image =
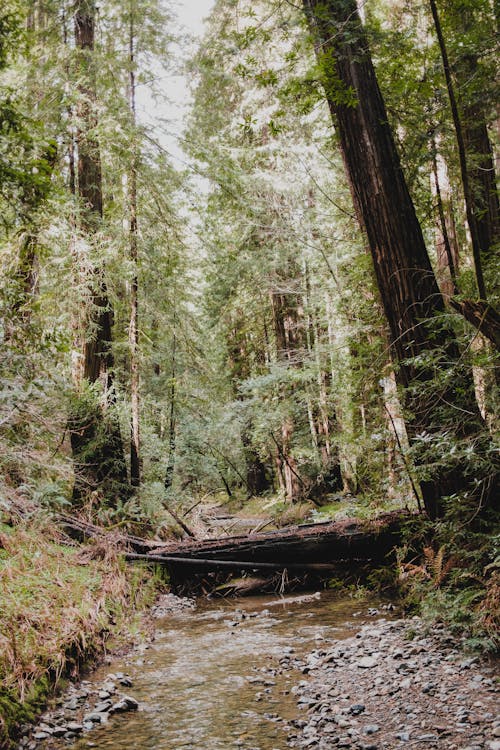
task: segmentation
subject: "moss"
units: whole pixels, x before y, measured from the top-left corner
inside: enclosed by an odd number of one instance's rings
[[[14,738],[23,724],[33,722],[45,705],[52,688],[51,682],[48,676],[44,675],[31,685],[28,692],[22,702],[14,690],[10,690],[0,686],[0,750],[9,750],[15,746]]]

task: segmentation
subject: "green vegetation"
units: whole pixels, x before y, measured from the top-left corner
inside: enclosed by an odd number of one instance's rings
[[[62,677],[77,677],[83,663],[99,657],[111,635],[130,628],[133,624],[130,614],[138,611],[152,601],[155,589],[151,576],[140,568],[127,568],[112,547],[105,549],[95,545],[69,547],[50,523],[40,521],[34,524],[0,527],[0,747],[8,747],[8,739],[22,722],[32,721]]]
[[[360,16],[354,0],[215,0],[197,49],[179,32],[168,2],[157,0],[74,0],[6,0],[0,10],[0,479],[1,569],[5,581],[0,679],[14,704],[64,672],[96,645],[123,605],[136,600],[135,583],[110,551],[82,565],[87,548],[68,549],[50,524],[55,514],[67,513],[113,528],[164,538],[183,534],[175,516],[196,527],[206,505],[220,505],[267,528],[303,521],[353,516],[365,519],[383,510],[405,508],[419,512],[419,528],[412,527],[400,560],[409,602],[462,628],[477,645],[498,647],[498,400],[500,224],[494,155],[499,150],[494,8],[488,0],[419,1],[367,0]],[[181,57],[193,96],[179,139],[186,160],[172,159],[165,121],[169,84]],[[382,586],[385,572],[373,572],[373,584]],[[48,607],[58,614],[50,630]]]

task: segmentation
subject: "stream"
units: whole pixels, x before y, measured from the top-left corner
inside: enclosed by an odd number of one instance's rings
[[[304,677],[295,661],[315,648],[321,648],[322,639],[347,638],[368,618],[369,608],[378,605],[361,599],[341,598],[330,591],[311,595],[279,597],[258,596],[235,600],[198,600],[195,608],[175,611],[158,620],[155,640],[150,644],[96,671],[90,678],[90,685],[104,681],[108,673],[123,672],[130,676],[133,685],[126,691],[139,702],[139,710],[112,717],[108,722],[81,736],[73,746],[77,750],[95,747],[110,750],[146,749],[165,750],[224,750],[229,747],[247,750],[284,750],[287,746],[288,722],[298,717],[296,699],[291,688]]]

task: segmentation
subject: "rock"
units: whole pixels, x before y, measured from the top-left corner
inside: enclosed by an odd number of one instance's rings
[[[119,683],[124,687],[131,687],[133,686],[133,682],[131,678],[127,676],[122,676],[124,677],[119,678]]]
[[[53,737],[61,737],[65,735],[67,731],[67,729],[66,725],[61,725],[53,728],[52,733]]]
[[[77,722],[69,722],[67,725],[67,730],[71,732],[77,733],[81,733],[83,730],[83,725]]]
[[[408,742],[410,739],[410,733],[406,731],[403,731],[396,734],[396,738],[399,739],[404,742]]]
[[[363,704],[354,704],[350,707],[349,712],[353,715],[358,715],[365,711],[365,705]]]
[[[340,737],[338,743],[337,747],[346,747],[348,748],[352,746],[352,742],[351,737],[347,736],[343,736],[345,737]]]
[[[84,716],[83,723],[103,723],[103,716],[107,721],[107,714],[99,713],[95,711]]]
[[[46,739],[51,736],[50,735],[49,733],[41,731],[37,731],[33,736],[35,740],[42,740]]]
[[[488,748],[488,750],[500,750],[500,741],[494,740],[492,741],[490,741],[487,746]]]
[[[369,656],[365,656],[355,662],[356,666],[363,669],[370,669],[376,667],[378,663],[377,660]]]
[[[98,713],[102,713],[108,711],[112,705],[112,701],[110,700],[105,700],[95,705],[94,710],[94,711]]]
[[[139,705],[138,701],[133,698],[129,696],[123,696],[123,698],[112,706],[110,710],[111,713],[119,713],[138,709]]]
[[[363,730],[365,734],[369,735],[374,734],[380,731],[380,726],[375,724],[369,724],[371,725],[366,725]]]

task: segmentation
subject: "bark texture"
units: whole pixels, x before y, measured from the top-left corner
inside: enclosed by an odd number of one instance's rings
[[[397,369],[398,384],[404,388],[409,440],[414,445],[416,461],[434,465],[421,485],[426,511],[433,517],[440,513],[440,497],[467,490],[484,495],[490,493],[496,478],[486,469],[476,488],[471,468],[443,457],[443,461],[433,459],[425,445],[428,436],[437,436],[448,430],[456,439],[467,438],[480,433],[483,426],[475,400],[471,375],[460,362],[458,347],[453,333],[443,321],[444,303],[429,259],[422,232],[406,183],[372,62],[367,41],[354,0],[302,0],[315,45],[329,107],[338,137],[357,216],[366,233],[382,302],[390,330],[390,343]]]

